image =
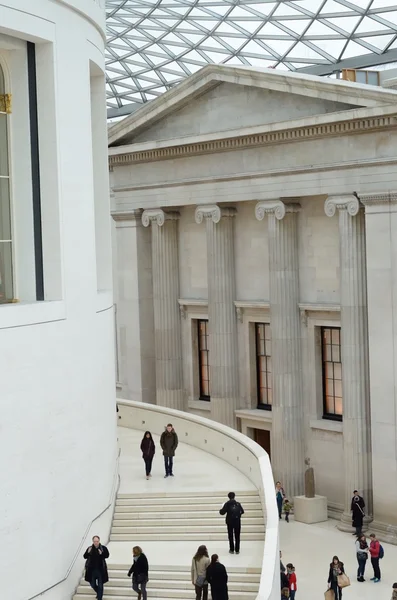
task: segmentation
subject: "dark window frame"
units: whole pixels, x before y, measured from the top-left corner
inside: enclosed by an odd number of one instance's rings
[[[323,405],[323,419],[343,422],[343,386],[342,382],[343,376],[342,350],[341,345],[341,328],[337,327],[321,326],[321,353],[322,375]],[[329,330],[331,334],[336,330],[339,332],[339,344],[330,344],[331,348],[331,354],[333,351],[331,346],[336,345],[339,347],[339,361],[334,361],[332,356],[330,361],[326,359],[325,331]],[[332,379],[333,383],[333,394],[332,396],[333,400],[334,412],[329,412],[329,408],[327,398],[332,397],[327,392],[327,386],[326,381],[331,378],[327,376],[327,364],[340,364],[341,375],[341,379],[336,379],[334,373],[334,366],[332,367],[333,371],[333,375]],[[336,398],[341,398],[342,404],[342,414],[335,413]],[[335,381],[341,381],[342,396],[335,396]]]
[[[272,409],[272,403],[264,403],[260,401],[261,397],[261,390],[263,386],[261,386],[261,373],[266,373],[266,389],[268,394],[269,388],[273,395],[272,372],[268,370],[268,359],[271,359],[271,355],[266,355],[266,327],[270,328],[270,323],[255,323],[255,353],[256,367],[257,389],[257,409],[271,411]],[[264,334],[265,354],[260,354],[259,343],[259,331],[262,326],[264,329]],[[262,357],[266,357],[266,372],[261,370],[260,362]],[[270,382],[270,387],[269,386],[269,380]],[[267,341],[271,341],[271,339]]]
[[[209,356],[209,351],[208,344],[209,340],[208,325],[208,319],[198,319],[197,322],[198,350],[199,383],[199,399],[205,401],[209,402],[211,398],[210,393],[210,385]],[[203,392],[204,387],[203,384],[203,367],[205,366],[207,367],[207,372],[208,378],[204,381],[207,381],[208,385],[208,395]],[[201,325],[205,323],[205,328],[206,348],[201,348]],[[204,365],[202,359],[203,355],[207,355],[206,356],[207,365]]]

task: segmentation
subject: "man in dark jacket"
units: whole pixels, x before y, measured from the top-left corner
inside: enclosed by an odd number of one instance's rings
[[[165,478],[169,476],[173,477],[173,460],[178,443],[178,437],[174,429],[172,424],[168,424],[165,431],[162,434],[160,438],[160,444],[163,451],[164,460],[165,468]]]
[[[228,495],[229,500],[224,505],[220,511],[219,511],[221,515],[226,515],[226,523],[228,532],[229,544],[229,552],[232,554],[239,554],[240,550],[241,517],[244,513],[244,510],[241,504],[235,500],[235,493],[231,491]]]
[[[363,521],[365,514],[364,512],[365,504],[363,497],[360,496],[357,490],[354,490],[353,497],[351,502],[352,520],[352,525],[355,529],[355,533],[352,535],[356,535],[358,538],[362,533]]]
[[[101,545],[99,536],[94,536],[92,539],[93,544],[88,548],[84,554],[84,558],[86,559],[85,571],[85,580],[90,583],[91,586],[97,595],[98,600],[103,600],[103,594],[104,584],[108,582],[108,574],[106,560],[109,556],[109,551],[105,546]]]

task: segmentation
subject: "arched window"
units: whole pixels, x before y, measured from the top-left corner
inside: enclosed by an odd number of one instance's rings
[[[8,151],[8,145],[7,126],[9,107],[9,101],[10,97],[6,94],[4,73],[0,64],[0,303],[12,301],[14,296],[13,291],[12,245],[11,215],[10,198],[10,185]]]

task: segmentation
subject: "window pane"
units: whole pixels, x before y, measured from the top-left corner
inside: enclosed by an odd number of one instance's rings
[[[343,405],[342,382],[341,345],[340,347],[341,336],[341,332],[340,328],[322,328],[322,351],[323,373],[324,414],[326,416],[342,416]]]
[[[332,344],[334,344],[339,345],[340,341],[340,333],[338,329],[333,329],[332,331],[331,329]]]
[[[267,324],[265,326],[265,336],[266,340],[270,340],[271,339],[271,335],[270,326],[271,325]]]
[[[323,333],[323,343],[328,344],[332,343],[331,342],[331,334],[330,329],[326,328],[324,328]]]
[[[3,240],[11,241],[11,232],[10,209],[9,186],[8,179],[4,178],[0,178],[0,241]]]
[[[336,345],[332,345],[332,361],[335,363],[339,363],[340,361],[340,346]]]
[[[324,352],[324,357],[326,361],[331,361],[332,359],[332,352],[331,350],[332,346],[327,344],[324,348],[325,354]]]
[[[339,363],[335,363],[334,366],[334,378],[337,380],[341,380],[342,378],[342,365]]]
[[[270,340],[266,342],[266,355],[270,357],[271,355],[271,342]]]
[[[376,72],[367,71],[367,83],[371,85],[378,85],[378,73]]]
[[[8,176],[8,152],[7,129],[7,115],[3,113],[0,113],[0,176]]]
[[[357,70],[356,73],[356,82],[361,83],[366,83],[366,71],[361,71]]]
[[[334,391],[335,397],[342,398],[342,382],[338,380],[335,380],[334,383]]]
[[[265,354],[265,343],[264,339],[261,339],[259,342],[259,354],[260,356],[264,356]]]
[[[326,396],[333,396],[334,394],[334,383],[332,379],[326,379],[325,382],[325,390]]]
[[[11,242],[2,242],[0,245],[0,303],[4,303],[13,299],[13,287],[12,264],[12,246]]]
[[[327,396],[326,399],[326,405],[325,410],[326,408],[326,414],[334,414],[334,398],[332,397]]]
[[[266,369],[270,374],[272,371],[272,360],[270,356],[268,357],[267,358],[267,369]]]
[[[335,414],[339,415],[343,415],[343,403],[341,398],[335,398]]]
[[[267,394],[267,403],[270,405],[272,405],[272,390],[270,389],[268,389]]]

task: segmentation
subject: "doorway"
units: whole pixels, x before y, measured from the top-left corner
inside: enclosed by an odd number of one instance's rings
[[[270,431],[266,430],[258,429],[254,429],[254,438],[255,442],[259,444],[268,454],[270,459],[271,459],[271,448],[270,435]]]

